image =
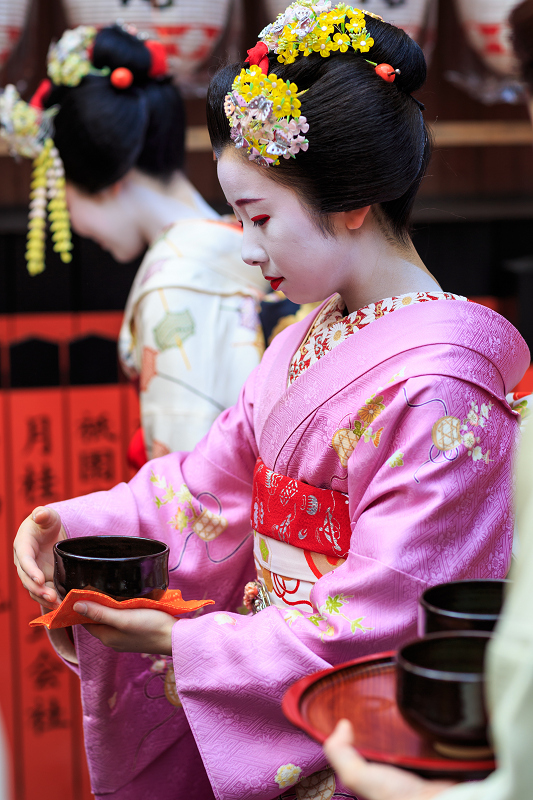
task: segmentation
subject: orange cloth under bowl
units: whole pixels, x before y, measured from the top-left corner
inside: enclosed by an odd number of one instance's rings
[[[43,625],[50,630],[80,624],[94,624],[92,620],[74,611],[72,606],[79,601],[88,601],[95,602],[113,609],[134,609],[145,608],[163,611],[174,616],[197,610],[209,604],[215,604],[212,599],[183,601],[180,590],[167,590],[161,599],[157,601],[146,598],[136,598],[123,601],[117,601],[106,595],[90,590],[78,590],[74,589],[69,592],[59,607],[52,611],[31,621],[28,625],[33,626]]]

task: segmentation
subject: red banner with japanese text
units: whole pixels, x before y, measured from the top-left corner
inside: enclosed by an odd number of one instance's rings
[[[11,596],[15,635],[12,644],[13,659],[17,668],[13,675],[13,702],[15,706],[15,727],[17,734],[15,768],[16,798],[46,797],[47,787],[53,787],[53,796],[73,797],[79,795],[80,782],[77,774],[82,753],[74,753],[71,683],[73,678],[68,669],[57,657],[43,631],[29,628],[28,624],[40,610],[17,579]],[[11,452],[10,464],[13,519],[17,524],[36,507],[70,495],[69,467],[66,456],[64,391],[58,388],[43,389],[11,390],[3,400],[8,404],[4,420],[9,424]]]
[[[88,800],[92,799],[83,743],[79,679],[56,655],[43,629],[29,629],[28,622],[40,614],[39,609],[21,585],[13,565],[13,538],[20,523],[36,506],[97,490],[107,489],[134,475],[126,460],[127,445],[139,424],[138,397],[134,387],[126,382],[110,385],[23,389],[5,388],[0,391],[0,622],[0,713],[6,736],[13,776],[11,794],[3,800],[53,800]],[[67,383],[69,373],[69,345],[77,336],[94,335],[115,339],[120,325],[121,312],[0,316],[0,378],[4,388],[10,385],[10,346],[32,338],[58,343],[61,383]]]

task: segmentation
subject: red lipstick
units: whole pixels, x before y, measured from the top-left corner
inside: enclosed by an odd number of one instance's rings
[[[268,276],[264,276],[266,280],[268,280],[271,284],[271,286],[274,291],[277,290],[280,285],[284,279],[283,277],[277,278],[272,278]]]

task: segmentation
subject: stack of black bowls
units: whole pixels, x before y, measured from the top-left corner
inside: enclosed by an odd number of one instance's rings
[[[419,600],[418,639],[405,645],[397,653],[397,701],[399,709],[408,723],[432,743],[435,750],[441,755],[456,759],[487,759],[493,757],[487,731],[488,721],[485,700],[485,658],[487,645],[500,614],[508,580],[460,580],[438,585],[425,591]]]

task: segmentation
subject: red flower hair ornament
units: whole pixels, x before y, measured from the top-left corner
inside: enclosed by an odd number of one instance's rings
[[[150,52],[151,56],[151,67],[149,73],[149,77],[153,78],[164,77],[168,71],[166,51],[163,43],[155,40],[146,40],[145,45]]]
[[[38,110],[44,110],[44,101],[50,92],[52,88],[52,82],[47,78],[41,81],[37,89],[30,100],[29,103],[30,106]]]
[[[247,50],[248,56],[245,60],[245,63],[250,63],[250,65],[258,65],[265,75],[268,75],[269,65],[268,56],[269,48],[264,42],[260,41],[251,49]]]

